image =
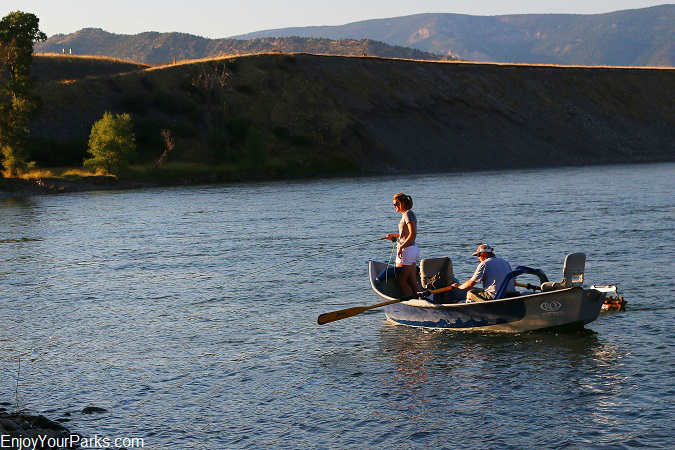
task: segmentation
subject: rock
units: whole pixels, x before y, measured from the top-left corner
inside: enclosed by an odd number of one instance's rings
[[[0,417],[0,426],[1,426],[8,432],[15,431],[19,429],[17,425],[14,421],[4,418],[5,415],[2,416],[4,417]]]
[[[82,414],[86,414],[101,413],[107,412],[107,410],[103,408],[91,406],[87,407],[86,407],[82,410]]]
[[[53,439],[62,442],[66,438],[73,435],[68,429],[57,423],[43,416],[37,415],[0,413],[0,434],[7,436],[11,439],[14,438],[25,438],[42,439],[46,440]],[[54,447],[45,447],[49,449]],[[70,449],[75,447],[66,447]]]

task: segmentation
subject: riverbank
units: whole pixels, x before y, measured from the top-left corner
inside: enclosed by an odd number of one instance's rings
[[[151,175],[140,175],[141,172],[128,172],[121,176],[87,176],[67,179],[60,177],[30,178],[0,178],[0,199],[63,194],[67,193],[140,189],[162,187],[206,185],[268,181],[330,179],[343,177],[348,178],[367,176],[385,176],[381,173],[358,170],[351,167],[321,172],[316,170],[264,171],[259,172],[242,170],[210,170],[205,166],[200,170],[189,173],[179,169],[174,171],[170,168],[163,168]],[[612,166],[653,164],[636,162],[637,163],[595,164],[556,166],[562,171],[567,167]],[[390,175],[419,174],[419,172],[390,171]],[[478,172],[489,172],[503,170],[496,168],[483,168]],[[509,170],[532,170],[531,166],[518,168],[503,168]],[[460,172],[464,170],[444,171],[429,171],[429,173],[443,173]]]
[[[80,448],[75,444],[81,441],[81,437],[73,433],[65,427],[41,415],[35,415],[20,413],[12,413],[7,411],[6,406],[12,406],[6,403],[1,403],[0,410],[0,448],[7,449],[35,448],[48,449],[63,449]]]
[[[119,175],[97,175],[72,177],[54,176],[31,176],[24,178],[0,178],[0,198],[21,197],[37,195],[48,195],[78,192],[139,189],[166,186],[180,186],[245,182],[309,179],[363,175],[367,173],[347,164],[336,163],[330,167],[313,164],[295,164],[288,163],[257,168],[248,166],[229,166],[213,167],[205,165],[169,165],[156,170],[140,167],[132,168]]]
[[[77,192],[83,192],[109,190],[119,190],[134,189],[159,186],[157,183],[125,180],[120,180],[115,177],[89,177],[85,179],[66,180],[60,179],[40,179],[0,178],[0,199],[41,195],[50,195]]]

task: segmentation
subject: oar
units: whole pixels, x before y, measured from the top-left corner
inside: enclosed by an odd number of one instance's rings
[[[354,316],[371,309],[385,306],[396,303],[401,302],[448,291],[455,288],[452,286],[432,290],[427,290],[405,297],[384,302],[369,306],[364,306],[354,307],[332,312],[321,314],[318,318],[317,323],[321,325]]]
[[[526,288],[533,291],[537,290],[541,290],[542,289],[538,286],[533,285],[529,283],[525,284],[517,282],[514,282],[515,286],[522,287]]]

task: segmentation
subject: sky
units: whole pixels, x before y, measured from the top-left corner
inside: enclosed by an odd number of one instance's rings
[[[668,1],[614,0],[571,0],[561,1],[523,0],[414,0],[341,0],[337,1],[307,0],[276,1],[270,0],[117,0],[104,2],[93,0],[0,0],[0,14],[2,18],[9,12],[18,10],[35,14],[40,20],[40,29],[48,35],[72,33],[83,28],[100,28],[116,34],[135,34],[147,31],[172,32],[182,32],[210,38],[222,38],[262,30],[288,27],[322,25],[339,25],[362,20],[403,16],[422,13],[450,13],[476,15],[489,15],[545,13],[594,14],[655,6]]]

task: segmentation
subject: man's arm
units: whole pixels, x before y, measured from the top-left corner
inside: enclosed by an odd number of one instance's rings
[[[481,262],[478,266],[475,272],[471,278],[465,282],[461,284],[455,283],[452,285],[456,288],[461,289],[466,289],[471,288],[477,284],[477,283],[483,279],[485,268],[485,264]]]
[[[477,282],[472,279],[470,279],[465,282],[461,284],[455,283],[451,286],[453,286],[458,289],[463,289],[472,288],[476,283]]]

